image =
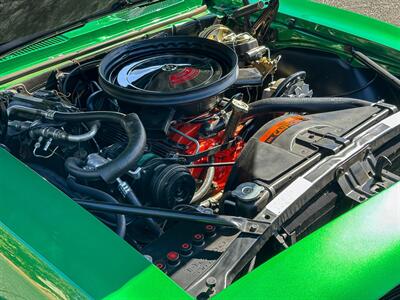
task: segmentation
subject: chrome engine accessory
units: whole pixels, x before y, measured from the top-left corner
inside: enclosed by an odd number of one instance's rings
[[[223,25],[219,24],[216,24],[209,27],[208,27],[201,32],[200,31],[199,37],[204,38],[205,38],[216,41],[221,43],[225,43],[229,38],[231,36],[235,36],[235,33],[229,28]]]

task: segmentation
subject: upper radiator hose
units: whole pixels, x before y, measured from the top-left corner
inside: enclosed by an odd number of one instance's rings
[[[112,183],[119,177],[123,175],[133,168],[138,160],[143,154],[146,143],[146,135],[145,130],[138,116],[134,113],[126,115],[121,113],[105,111],[103,112],[57,112],[50,110],[47,111],[23,106],[13,106],[8,109],[8,114],[12,115],[32,117],[40,117],[60,122],[85,122],[104,121],[117,123],[123,128],[128,138],[127,144],[124,150],[113,160],[93,170],[84,169],[85,163],[81,158],[71,157],[67,158],[65,165],[67,172],[75,177],[90,180],[97,180],[102,179],[108,183]]]
[[[256,101],[249,104],[249,112],[245,115],[250,116],[264,114],[272,112],[301,112],[314,113],[346,109],[363,106],[371,106],[373,103],[363,100],[351,98],[328,98],[330,97],[322,98],[315,97],[309,98],[300,98],[278,97],[276,98],[269,98]]]
[[[138,116],[133,113],[126,115],[115,112],[96,112],[74,113],[62,113],[56,112],[53,117],[55,121],[66,122],[75,121],[93,121],[95,120],[113,122],[120,124],[125,131],[128,138],[127,144],[124,150],[113,160],[93,170],[87,170],[83,168],[85,162],[79,158],[73,157],[68,158],[65,163],[66,170],[73,176],[90,180],[94,180],[103,179],[105,182],[110,183],[114,182],[117,178],[125,174],[134,167],[138,160],[143,154],[146,142],[146,136],[144,128]]]

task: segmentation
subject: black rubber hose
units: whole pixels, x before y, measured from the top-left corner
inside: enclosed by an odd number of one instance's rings
[[[291,98],[279,97],[277,98],[269,98],[256,101],[249,104],[249,111],[246,116],[251,116],[270,113],[273,112],[301,112],[314,113],[332,111],[340,110],[364,106],[370,106],[374,103],[369,102],[369,101],[351,98],[328,98],[330,97],[322,98]]]
[[[55,186],[60,190],[71,197],[76,197],[76,194],[69,187],[65,178],[59,175],[55,172],[43,166],[38,164],[31,163],[27,165],[42,177],[43,177]]]
[[[163,232],[161,228],[157,222],[156,222],[151,218],[145,218],[146,224],[150,230],[158,236],[160,236]],[[138,207],[142,207],[142,204],[133,191],[128,191],[125,196],[126,198],[130,203],[131,204]]]
[[[65,163],[66,170],[74,177],[90,180],[97,180],[102,179],[108,183],[112,183],[119,177],[126,173],[133,168],[138,160],[143,154],[146,142],[146,136],[144,128],[138,116],[133,113],[126,115],[115,112],[95,112],[73,113],[66,113],[56,112],[53,117],[55,121],[66,122],[75,122],[104,121],[118,123],[125,130],[128,140],[126,147],[116,158],[94,170],[87,170],[83,168],[85,162],[79,158],[73,157],[68,158]]]
[[[115,198],[108,194],[100,190],[80,184],[75,181],[72,177],[67,177],[67,183],[69,187],[80,194],[87,195],[97,200],[103,201],[103,202],[119,204],[119,203]],[[119,236],[124,237],[126,233],[126,220],[125,215],[121,214],[116,214],[117,221],[117,225],[116,232]]]

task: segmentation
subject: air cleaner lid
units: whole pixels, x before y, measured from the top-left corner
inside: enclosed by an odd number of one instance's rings
[[[221,78],[223,70],[220,64],[215,60],[211,58],[200,56],[197,57],[183,54],[169,55],[161,55],[149,58],[145,58],[122,67],[120,70],[116,70],[117,73],[115,77],[117,84],[122,87],[157,93],[174,93],[184,91],[188,91],[211,83]]]
[[[237,57],[233,50],[223,44],[206,39],[194,37],[170,37],[166,38],[145,40],[128,44],[111,52],[102,60],[99,70],[101,87],[109,94],[119,100],[142,106],[173,106],[177,108],[195,104],[202,104],[195,107],[202,107],[210,102],[212,97],[221,93],[235,83],[238,75]]]

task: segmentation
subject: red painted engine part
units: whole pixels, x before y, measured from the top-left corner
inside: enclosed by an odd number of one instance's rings
[[[175,128],[198,141],[200,146],[199,152],[203,152],[220,144],[223,138],[224,129],[214,136],[210,137],[200,137],[199,131],[200,131],[202,125],[199,123],[184,123],[182,124],[178,124]],[[244,146],[244,142],[240,140],[235,143],[232,147],[218,152],[214,155],[214,162],[231,162],[236,160]],[[214,192],[218,192],[224,189],[227,180],[232,169],[230,166],[225,166],[221,167],[215,167],[215,172],[213,182],[214,188],[215,186]],[[184,137],[176,133],[170,135],[171,140],[184,145],[187,147],[184,154],[191,155],[196,154],[196,144]],[[201,179],[205,172],[205,168],[194,168],[190,170],[194,178]],[[205,163],[209,162],[209,158],[205,157],[194,162],[194,164]],[[241,126],[236,131],[236,135],[241,131]]]

